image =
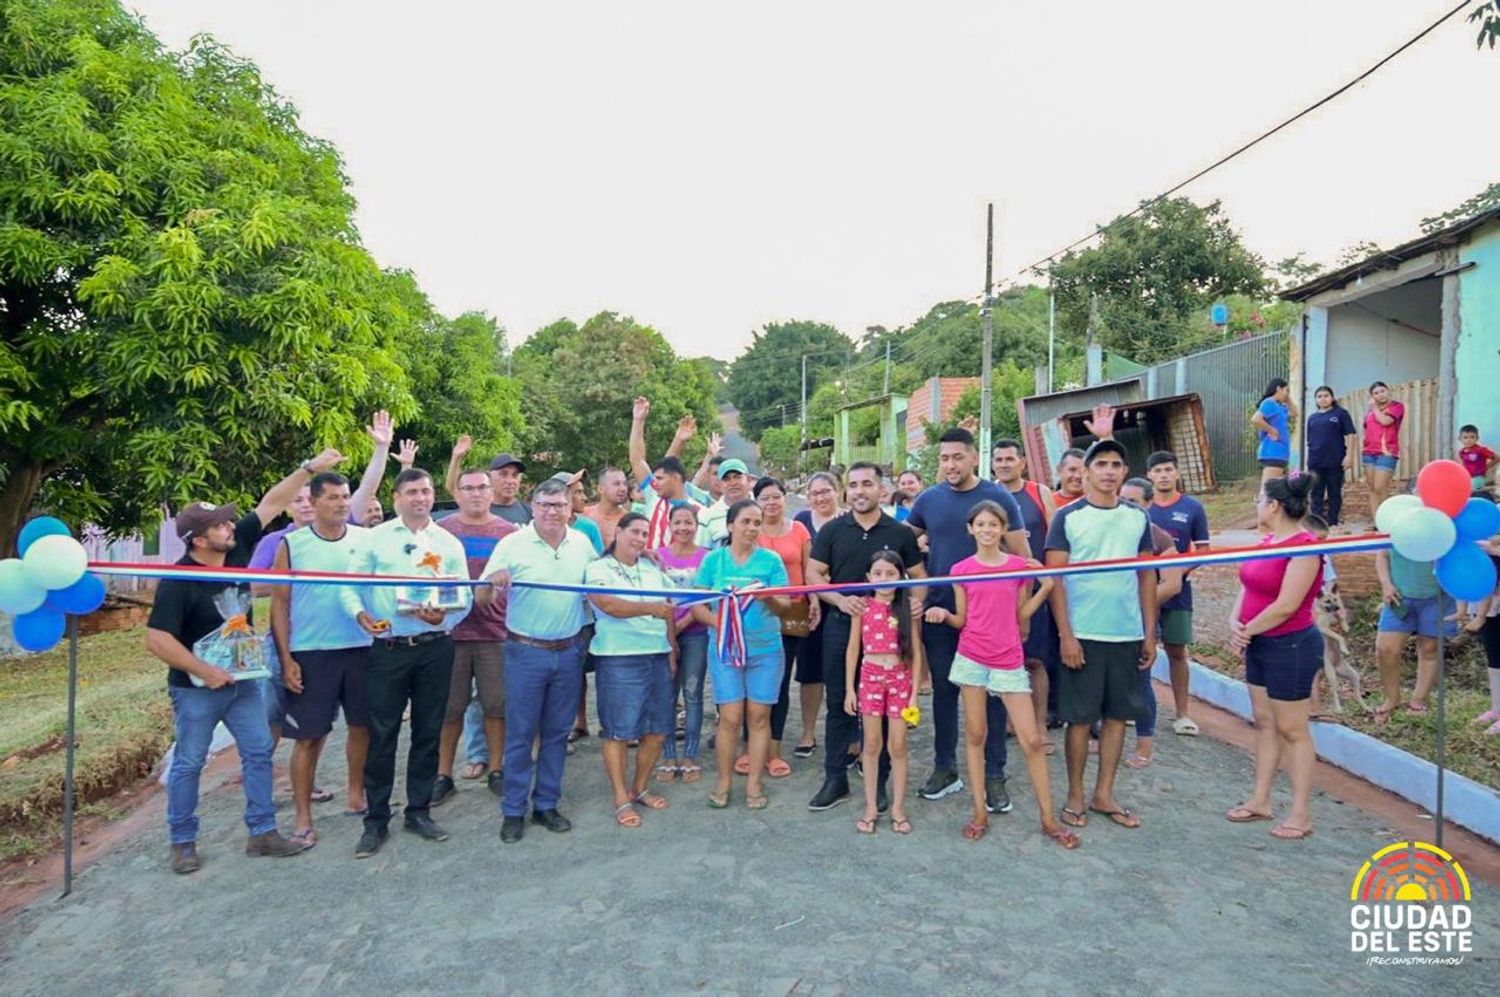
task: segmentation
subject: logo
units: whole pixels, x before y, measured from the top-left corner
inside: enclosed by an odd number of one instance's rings
[[[1467,875],[1452,855],[1435,845],[1416,841],[1396,843],[1376,852],[1358,871],[1351,886],[1350,943],[1352,952],[1369,955],[1368,965],[1459,965],[1472,949],[1472,892]]]

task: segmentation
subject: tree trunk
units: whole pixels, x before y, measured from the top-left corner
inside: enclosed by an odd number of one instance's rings
[[[18,463],[9,465],[6,481],[0,488],[0,556],[11,557],[16,556],[16,541],[21,528],[26,521],[34,499],[44,476],[45,468],[41,463]]]

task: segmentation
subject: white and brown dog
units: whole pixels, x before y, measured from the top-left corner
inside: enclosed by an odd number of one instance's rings
[[[1363,707],[1361,679],[1358,670],[1346,660],[1350,655],[1346,639],[1347,631],[1347,612],[1334,580],[1326,583],[1314,604],[1315,622],[1324,640],[1324,662],[1323,671],[1334,713],[1343,713],[1338,680],[1343,677],[1351,684],[1356,703]]]

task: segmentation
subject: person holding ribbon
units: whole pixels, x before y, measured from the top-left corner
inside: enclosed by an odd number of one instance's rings
[[[717,780],[708,805],[720,810],[729,806],[736,747],[741,726],[748,714],[750,760],[745,803],[750,810],[762,810],[769,804],[762,785],[770,743],[770,713],[778,699],[784,662],[780,618],[790,611],[791,601],[787,596],[753,596],[754,588],[787,586],[788,577],[780,557],[757,544],[764,516],[759,505],[750,498],[731,505],[726,517],[730,545],[711,550],[698,570],[697,587],[729,593],[715,604],[698,604],[693,607],[694,617],[714,630],[709,664],[718,716],[716,739]]]
[[[811,758],[817,748],[816,725],[823,700],[824,682],[821,625],[821,600],[813,595],[812,601],[819,604],[818,621],[811,622],[809,631],[797,655],[795,677],[798,683],[802,731],[792,755],[798,758]],[[820,470],[809,477],[806,488],[807,507],[797,512],[793,520],[802,524],[811,538],[816,538],[820,529],[841,514],[839,499],[842,486],[836,475]]]
[[[642,514],[631,512],[619,521],[616,537],[606,554],[588,565],[584,583],[604,591],[587,596],[597,611],[590,651],[596,661],[597,700],[605,768],[613,793],[614,818],[620,827],[633,828],[642,824],[638,806],[664,811],[669,805],[666,798],[649,790],[648,780],[666,737],[674,733],[674,691],[675,653],[672,625],[677,611],[673,602],[658,595],[629,595],[628,590],[665,590],[675,587],[667,573],[645,556],[649,520]],[[626,774],[629,742],[638,742],[633,780],[627,791]]]
[[[674,622],[677,646],[677,663],[673,699],[680,697],[683,703],[684,719],[682,754],[679,763],[675,736],[667,738],[664,745],[663,761],[658,770],[658,780],[665,783],[673,782],[679,775],[684,783],[695,783],[701,779],[702,771],[698,758],[703,718],[703,690],[707,667],[709,634],[707,626],[694,618],[690,607],[678,606]],[[676,502],[671,507],[671,543],[655,550],[657,561],[677,587],[691,587],[708,549],[698,544],[699,526],[697,506],[686,502]]]

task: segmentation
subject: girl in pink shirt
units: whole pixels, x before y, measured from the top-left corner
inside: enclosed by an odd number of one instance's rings
[[[1361,454],[1361,463],[1367,475],[1370,489],[1372,514],[1388,496],[1390,484],[1399,459],[1399,434],[1404,415],[1404,405],[1391,397],[1389,387],[1381,380],[1370,385],[1370,402],[1363,421],[1364,437]]]
[[[955,610],[933,607],[926,611],[926,623],[951,625],[961,632],[949,679],[961,688],[965,726],[965,755],[975,814],[961,831],[966,840],[977,841],[988,831],[984,753],[987,734],[986,696],[1000,695],[1024,755],[1037,800],[1043,832],[1066,848],[1077,848],[1079,837],[1058,822],[1053,811],[1044,731],[1035,718],[1020,629],[1049,597],[1054,581],[1046,577],[1034,586],[1030,579],[1009,578],[959,583],[954,586]],[[981,500],[969,512],[968,529],[976,541],[977,553],[953,565],[952,575],[987,575],[1040,564],[1004,552],[1000,546],[1009,527],[1004,509],[993,500]]]
[[[1287,557],[1244,561],[1239,570],[1241,590],[1232,614],[1231,647],[1244,657],[1256,728],[1253,792],[1247,800],[1226,812],[1227,819],[1238,824],[1272,819],[1271,791],[1279,761],[1285,758],[1292,787],[1292,803],[1287,818],[1270,832],[1282,840],[1299,840],[1312,834],[1309,806],[1316,755],[1309,728],[1309,703],[1312,686],[1323,665],[1323,639],[1313,622],[1313,604],[1321,587],[1322,556]],[[1313,480],[1307,474],[1264,482],[1256,504],[1259,525],[1268,532],[1261,546],[1295,548],[1318,540],[1301,526]]]

